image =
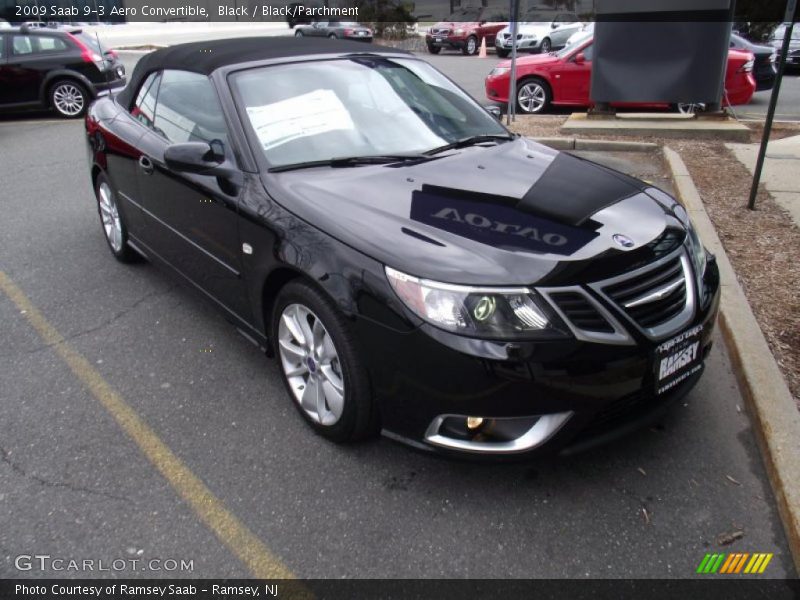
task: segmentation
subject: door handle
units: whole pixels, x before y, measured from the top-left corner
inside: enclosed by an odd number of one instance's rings
[[[149,157],[143,155],[139,159],[138,163],[140,168],[144,174],[148,175],[152,174],[154,170],[154,166],[152,161]]]

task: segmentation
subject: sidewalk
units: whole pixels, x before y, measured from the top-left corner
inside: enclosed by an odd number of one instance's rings
[[[800,135],[769,142],[767,150],[766,158],[762,172],[761,181],[779,205],[788,211],[795,224],[800,228]],[[734,154],[750,171],[754,172],[759,148],[759,144],[749,144],[729,143],[725,144]]]

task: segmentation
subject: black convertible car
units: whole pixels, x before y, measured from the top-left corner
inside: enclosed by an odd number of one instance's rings
[[[696,236],[685,210],[667,193],[618,172],[511,134],[463,91],[427,63],[401,51],[342,41],[256,38],[187,44],[159,50],[141,59],[123,93],[94,102],[86,118],[90,170],[102,226],[111,252],[122,262],[142,256],[166,266],[211,299],[239,329],[278,358],[290,399],[315,431],[335,441],[355,440],[380,432],[423,449],[474,455],[505,455],[586,448],[648,422],[697,383],[710,345],[719,299],[718,268]]]

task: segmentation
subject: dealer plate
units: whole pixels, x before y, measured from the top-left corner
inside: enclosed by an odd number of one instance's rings
[[[698,371],[702,368],[701,337],[703,326],[699,325],[686,330],[670,339],[663,342],[656,348],[654,358],[655,382],[656,394],[665,393]]]

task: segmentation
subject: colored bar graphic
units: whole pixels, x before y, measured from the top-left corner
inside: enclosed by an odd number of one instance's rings
[[[773,557],[773,553],[733,553],[727,554],[723,553],[706,554],[697,568],[696,573],[701,574],[760,574],[764,572],[767,566]]]

